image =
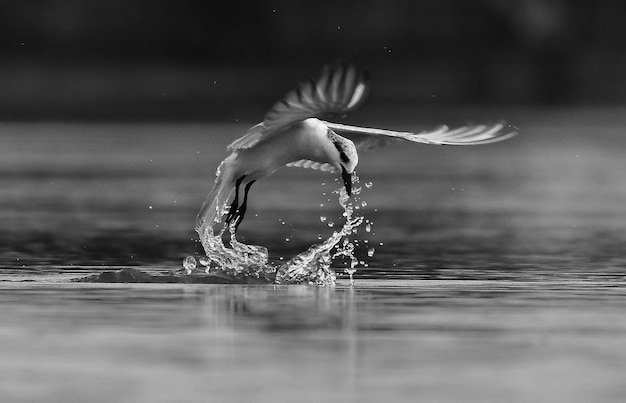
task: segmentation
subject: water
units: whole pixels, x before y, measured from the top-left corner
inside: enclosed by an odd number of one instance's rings
[[[203,221],[196,228],[204,253],[200,258],[206,261],[205,273],[217,272],[226,275],[245,283],[250,278],[258,278],[277,284],[309,284],[323,286],[332,286],[336,284],[336,276],[331,266],[336,257],[345,257],[350,260],[350,267],[345,270],[353,284],[353,275],[359,262],[354,255],[356,245],[349,238],[352,234],[356,234],[358,226],[363,222],[363,217],[359,210],[367,205],[360,197],[361,189],[358,185],[360,179],[354,173],[351,177],[353,191],[350,197],[343,186],[332,192],[338,195],[338,201],[343,210],[344,224],[340,231],[336,231],[327,239],[321,243],[312,245],[305,251],[298,254],[280,266],[268,263],[269,253],[267,248],[261,245],[244,244],[237,239],[237,220],[228,223],[229,203],[236,203],[238,199],[230,200],[220,185],[222,162],[217,169],[215,185],[202,206]],[[192,274],[196,266],[196,259],[192,256],[188,256],[182,261],[186,276]],[[372,229],[368,220],[367,233]],[[280,224],[285,225],[285,220],[279,219]],[[322,223],[326,220],[325,216],[321,216]],[[368,251],[368,257],[374,255]],[[285,241],[291,241],[288,236]]]
[[[198,270],[207,267],[193,227],[196,212],[209,189],[227,143],[245,129],[247,125],[111,125],[3,124],[0,132],[0,401],[266,401],[541,401],[625,401],[623,370],[626,365],[626,259],[623,248],[626,243],[624,113],[609,110],[535,113],[516,111],[506,115],[523,129],[523,135],[506,143],[474,148],[396,147],[362,155],[358,171],[367,205],[359,208],[364,221],[349,238],[357,261],[353,287],[349,280],[354,261],[346,255],[334,258],[337,286],[168,284],[74,284],[71,279],[123,268],[135,268],[157,276],[181,269],[184,257],[194,256]],[[306,170],[284,169],[250,192],[249,209],[237,237],[242,243],[267,247],[269,263],[279,267],[340,230],[346,218],[332,191],[340,186],[330,176]]]

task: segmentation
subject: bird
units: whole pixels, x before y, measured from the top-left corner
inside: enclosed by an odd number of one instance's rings
[[[359,161],[359,153],[383,146],[389,143],[403,141],[435,145],[475,145],[492,143],[508,139],[518,134],[517,128],[504,122],[467,125],[451,129],[446,125],[441,125],[429,130],[410,132],[353,126],[321,120],[333,115],[343,116],[361,105],[369,91],[369,75],[353,62],[344,62],[331,65],[324,65],[319,79],[304,81],[273,105],[265,115],[263,121],[253,126],[242,136],[226,146],[230,154],[222,161],[217,170],[214,185],[205,200],[196,218],[196,230],[200,233],[205,228],[219,223],[225,213],[225,224],[234,227],[235,232],[245,216],[250,188],[257,181],[270,175],[283,166],[305,168],[341,174],[347,194],[351,196],[352,176]],[[234,197],[227,211],[227,203],[234,190]]]

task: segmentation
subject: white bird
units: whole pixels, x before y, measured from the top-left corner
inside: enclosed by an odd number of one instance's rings
[[[485,144],[504,140],[517,135],[517,129],[502,122],[491,125],[474,125],[464,126],[450,130],[445,124],[434,129],[413,133],[352,126],[324,121],[316,118],[331,114],[342,115],[358,107],[365,97],[368,88],[365,74],[353,64],[343,64],[332,67],[325,66],[319,80],[304,82],[272,106],[262,122],[254,126],[227,147],[232,153],[221,163],[217,171],[215,184],[203,204],[196,221],[196,229],[199,233],[206,224],[212,225],[220,221],[227,202],[234,189],[235,195],[224,222],[238,227],[245,215],[250,187],[256,180],[270,175],[282,166],[309,168],[336,173],[341,172],[347,193],[351,195],[351,176],[358,163],[358,151],[368,150],[399,140],[428,144],[449,145],[468,145]],[[243,200],[239,205],[241,185],[244,187]]]

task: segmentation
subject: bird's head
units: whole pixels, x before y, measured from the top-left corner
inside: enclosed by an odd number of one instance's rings
[[[334,152],[332,154],[332,164],[341,171],[344,185],[349,196],[351,196],[352,184],[352,176],[358,163],[358,155],[354,143],[350,140],[340,136],[333,132],[332,130],[328,129],[328,135],[332,142],[335,148]]]

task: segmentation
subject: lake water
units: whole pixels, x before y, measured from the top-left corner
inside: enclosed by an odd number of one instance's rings
[[[337,287],[197,284],[74,284],[70,279],[131,267],[156,275],[179,269],[185,256],[201,253],[193,228],[195,215],[210,186],[226,145],[249,125],[231,124],[0,124],[0,402],[370,401],[589,402],[626,400],[626,162],[625,113],[617,110],[513,111],[505,115],[524,131],[511,141],[480,147],[393,146],[361,156],[358,173],[362,183],[373,182],[363,193],[365,217],[373,222],[371,231],[360,230],[358,256],[368,267],[360,267],[353,287],[342,273],[347,262],[336,261]],[[248,215],[239,229],[245,241],[266,246],[274,263],[284,261],[331,234],[341,223],[341,209],[333,192],[340,184],[326,174],[293,168],[281,170],[251,190]],[[386,126],[409,129],[417,126],[407,117]]]

